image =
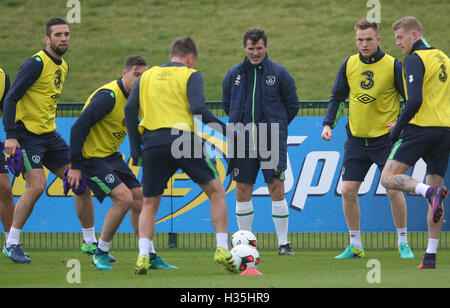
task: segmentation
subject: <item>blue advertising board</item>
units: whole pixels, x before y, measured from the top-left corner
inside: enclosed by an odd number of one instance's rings
[[[290,206],[289,232],[346,232],[347,228],[342,210],[341,189],[341,174],[344,144],[346,139],[345,126],[348,118],[343,116],[333,132],[333,141],[325,141],[321,139],[323,117],[296,117],[289,127],[288,150],[288,166],[285,179],[286,200]],[[210,219],[209,202],[206,196],[197,185],[192,182],[186,174],[179,171],[168,181],[157,218],[156,232],[214,232]],[[81,226],[75,212],[74,198],[71,192],[67,197],[63,195],[62,181],[46,169],[47,187],[45,192],[36,204],[33,212],[24,228],[24,232],[80,232]],[[361,186],[359,197],[361,212],[361,232],[395,231],[389,202],[384,189],[380,184],[380,171],[373,165]],[[274,228],[271,215],[271,202],[266,185],[260,172],[254,187],[253,200],[255,215],[253,226],[253,232],[273,232]],[[427,231],[426,221],[427,205],[423,197],[412,194],[405,194],[408,206],[408,231]],[[219,175],[225,189],[228,209],[229,232],[237,231],[237,225],[234,212],[235,202],[235,185],[226,174],[227,164],[221,154],[216,159]],[[113,203],[108,197],[101,205],[94,197],[96,231],[100,231],[106,213]],[[71,128],[75,118],[56,118],[57,130],[68,143]],[[138,167],[131,166],[128,137],[119,149],[139,180],[143,177]],[[418,180],[425,181],[426,164],[421,159],[408,173]],[[11,177],[15,202],[26,189],[22,176],[15,178]],[[204,129],[203,133],[210,137],[215,146],[211,152],[217,154],[223,150],[224,142],[220,137],[211,134],[211,130]],[[128,214],[117,232],[133,232]],[[442,230],[450,230],[449,223],[445,221]],[[0,138],[4,141],[3,127],[0,127]],[[447,169],[447,181],[450,174]],[[228,118],[221,118],[226,122]]]

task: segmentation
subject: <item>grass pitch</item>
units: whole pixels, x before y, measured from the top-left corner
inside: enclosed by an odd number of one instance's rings
[[[276,250],[260,250],[261,263],[258,270],[264,274],[260,276],[242,276],[225,272],[224,268],[213,261],[214,249],[163,249],[158,252],[168,262],[179,267],[179,270],[150,270],[148,275],[136,276],[133,271],[137,256],[137,250],[120,250],[111,252],[117,259],[112,272],[100,272],[91,265],[91,257],[84,255],[78,250],[61,250],[57,251],[39,250],[28,251],[32,260],[31,264],[17,264],[5,259],[0,259],[0,287],[25,288],[160,288],[381,288],[389,288],[450,287],[450,249],[439,249],[436,269],[420,270],[416,268],[421,262],[424,250],[414,250],[415,259],[400,259],[397,252],[391,249],[368,250],[365,258],[346,260],[334,260],[333,257],[341,252],[337,250],[296,250],[297,256],[278,256]],[[80,283],[69,283],[67,277],[75,277],[71,271],[75,268],[69,265],[72,258],[78,260],[80,265]],[[379,276],[372,275],[376,269],[368,260],[378,259]],[[379,277],[381,283],[371,282],[366,277]]]
[[[167,61],[171,42],[177,37],[188,34],[193,36],[199,46],[199,61],[197,67],[205,77],[205,97],[208,102],[221,100],[221,83],[228,69],[244,59],[241,37],[245,30],[251,27],[263,27],[268,32],[268,52],[271,59],[285,66],[296,80],[300,100],[328,100],[336,74],[342,62],[356,51],[353,27],[356,21],[367,16],[371,8],[368,0],[335,1],[331,0],[283,0],[271,1],[173,0],[169,1],[153,0],[90,0],[81,2],[80,23],[70,25],[71,45],[65,57],[70,65],[70,72],[60,101],[69,102],[84,102],[93,91],[106,82],[119,77],[126,55],[140,54],[152,65],[159,65]],[[68,0],[1,0],[0,4],[1,20],[1,33],[0,66],[5,69],[14,77],[23,61],[45,46],[44,41],[44,23],[52,17],[59,16],[66,18],[70,11]],[[423,23],[425,39],[433,46],[449,54],[450,38],[447,34],[450,25],[448,15],[449,7],[448,0],[379,0],[381,46],[384,51],[399,59],[404,59],[394,41],[391,24],[401,16],[416,16]]]

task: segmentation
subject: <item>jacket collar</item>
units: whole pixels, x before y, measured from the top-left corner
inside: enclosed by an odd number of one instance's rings
[[[415,42],[412,46],[411,53],[412,53],[417,50],[421,50],[433,48],[428,43],[424,38],[421,39]]]
[[[241,63],[243,64],[245,68],[251,68],[255,67],[246,56],[244,59],[245,60]],[[269,61],[268,55],[267,52],[262,62],[256,66],[262,66],[264,68],[267,64]]]
[[[117,80],[117,83],[122,92],[126,99],[127,98],[128,98],[129,95],[125,89],[123,85],[122,78],[121,78]]]
[[[359,54],[359,58],[363,63],[368,64],[376,63],[377,62],[383,58],[385,54],[381,49],[382,48],[378,47],[376,52],[371,57],[367,58],[365,58],[360,52]]]

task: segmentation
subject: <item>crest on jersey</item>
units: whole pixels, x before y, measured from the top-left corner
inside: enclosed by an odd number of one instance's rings
[[[276,77],[273,75],[270,75],[266,76],[266,84],[270,86],[274,85],[276,80]]]
[[[105,178],[105,180],[106,182],[112,184],[110,183],[114,183],[115,177],[114,179],[114,175],[110,174],[108,174]]]

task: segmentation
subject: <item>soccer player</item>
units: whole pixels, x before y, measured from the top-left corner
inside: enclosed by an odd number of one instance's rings
[[[344,154],[342,176],[342,194],[343,210],[349,231],[350,243],[342,253],[334,258],[339,259],[345,259],[357,257],[364,257],[365,254],[361,239],[360,228],[360,210],[358,198],[358,191],[370,167],[374,162],[381,171],[386,162],[392,145],[389,134],[399,114],[400,106],[400,97],[403,93],[401,70],[401,62],[382,51],[379,46],[381,40],[378,34],[378,25],[365,19],[361,19],[355,25],[356,36],[354,41],[360,53],[349,57],[341,65],[332,89],[332,93],[326,115],[323,121],[323,129],[321,137],[325,140],[332,140],[332,129],[336,125],[344,106],[344,101],[349,97],[349,116],[346,128],[348,138],[344,146]],[[398,250],[401,258],[410,258],[414,257],[407,240],[407,226],[406,203],[403,193],[387,188],[386,192],[391,204],[391,209],[398,235]]]
[[[203,92],[203,79],[202,74],[194,69],[198,55],[197,47],[193,39],[189,35],[175,40],[172,44],[168,63],[158,66],[154,66],[143,74],[132,91],[125,107],[125,114],[130,142],[131,155],[135,164],[142,160],[143,172],[143,206],[139,219],[139,254],[135,269],[135,274],[146,274],[149,267],[149,249],[151,245],[155,227],[155,219],[160,203],[164,189],[171,176],[180,168],[196,183],[202,188],[210,200],[211,220],[216,233],[217,248],[215,255],[215,261],[225,266],[227,270],[238,273],[237,267],[228,249],[227,232],[227,209],[224,189],[221,184],[214,162],[204,155],[197,157],[191,154],[179,158],[176,152],[180,147],[203,148],[201,141],[194,131],[194,115],[201,116],[201,120],[206,124],[219,125],[224,133],[226,129],[225,124],[216,118],[206,107]],[[172,145],[181,140],[179,148],[175,145],[172,152]]]
[[[295,117],[299,108],[295,82],[286,68],[270,60],[267,54],[267,35],[263,29],[254,28],[246,31],[242,38],[244,51],[246,55],[243,62],[236,65],[229,69],[223,81],[223,89],[222,98],[224,110],[229,117],[229,123],[245,126],[247,133],[240,134],[246,138],[239,139],[235,147],[238,151],[245,151],[245,156],[234,153],[228,153],[234,156],[229,160],[228,173],[232,172],[232,178],[236,183],[236,207],[235,211],[239,229],[251,231],[254,215],[254,209],[252,201],[252,192],[259,170],[261,169],[272,200],[272,217],[277,235],[279,248],[278,255],[295,255],[288,241],[289,210],[285,197],[284,182],[287,165],[287,147],[288,125]],[[271,123],[265,139],[262,131],[267,127],[267,123]],[[262,154],[263,149],[270,149],[270,158]],[[276,138],[275,143],[271,145],[272,137]],[[278,130],[273,129],[277,124]]]
[[[12,194],[8,169],[3,151],[3,144],[4,143],[0,142],[0,147],[1,151],[0,158],[0,219],[2,223],[4,230],[5,238],[7,241],[8,236],[12,223],[14,211],[14,202]],[[4,100],[8,91],[10,87],[10,79],[8,73],[0,68],[0,110],[3,110],[3,106]]]
[[[138,219],[142,206],[142,194],[139,181],[124,161],[118,149],[125,139],[127,132],[124,120],[124,109],[129,93],[140,76],[148,69],[146,61],[140,56],[128,56],[125,62],[121,78],[107,83],[92,93],[85,104],[82,113],[72,127],[70,143],[71,155],[71,168],[67,176],[68,183],[76,190],[82,178],[86,181],[87,185],[94,193],[97,199],[102,202],[107,195],[113,200],[113,205],[106,215],[98,245],[95,241],[94,212],[92,203],[77,204],[77,213],[83,228],[83,233],[87,233],[83,247],[86,252],[93,254],[93,264],[100,270],[112,270],[110,262],[114,260],[108,255],[111,242],[114,234],[129,209],[131,222],[136,233],[138,233]],[[172,268],[158,256],[158,264],[164,268]]]
[[[395,143],[382,174],[382,185],[388,189],[394,189],[405,192],[421,194],[429,203],[427,219],[428,227],[428,242],[427,249],[419,268],[436,268],[436,255],[440,232],[442,225],[442,217],[444,210],[444,200],[448,195],[448,190],[443,185],[449,157],[450,145],[450,81],[448,75],[450,71],[450,59],[441,50],[431,47],[423,37],[423,28],[420,22],[414,17],[403,17],[394,23],[392,27],[395,34],[396,44],[406,56],[403,67],[403,73],[407,103],[391,133],[391,138]],[[421,157],[427,163],[426,185],[405,174]]]
[[[56,131],[55,121],[57,104],[59,100],[69,68],[63,57],[64,53],[68,50],[70,39],[69,27],[62,18],[53,18],[46,23],[46,48],[38,52],[22,64],[12,86],[5,99],[3,113],[4,128],[6,132],[5,152],[13,157],[17,148],[22,151],[24,158],[22,173],[27,185],[27,189],[17,202],[14,213],[13,221],[6,244],[3,248],[3,253],[16,263],[27,263],[31,262],[30,258],[24,254],[19,244],[19,238],[22,229],[33,210],[35,204],[45,190],[46,180],[43,165],[60,178],[64,179],[64,170],[70,168],[69,153],[69,148],[67,144]],[[82,202],[82,196],[76,196],[76,202]]]

